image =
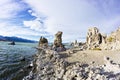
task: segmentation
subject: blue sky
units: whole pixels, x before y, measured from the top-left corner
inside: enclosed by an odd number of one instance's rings
[[[116,30],[120,25],[120,4],[119,6],[120,0],[2,0],[0,3],[0,35],[9,36],[16,36],[33,40],[39,40],[40,36],[43,36],[49,39],[49,40],[51,43],[54,39],[54,34],[58,31],[63,31],[63,42],[70,42],[76,40],[83,41],[83,39],[85,39],[87,32],[88,28],[91,27],[97,27],[99,28],[101,33],[106,34],[108,34],[112,31]]]

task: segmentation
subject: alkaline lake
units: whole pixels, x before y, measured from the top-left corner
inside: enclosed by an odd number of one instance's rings
[[[16,45],[9,45],[7,44],[11,42],[5,42],[1,41],[0,44],[0,80],[21,80],[23,77],[28,75],[29,71],[30,70],[22,70],[24,69],[28,66],[33,59],[33,55],[38,51],[34,48],[36,47],[38,43],[24,43],[16,42]],[[24,59],[26,60],[21,60]]]

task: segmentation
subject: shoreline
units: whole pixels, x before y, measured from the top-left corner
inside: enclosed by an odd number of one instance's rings
[[[117,60],[119,56],[117,55],[120,55],[118,51],[115,52],[117,52],[118,53],[114,53],[115,51],[95,51],[91,50],[79,51],[79,50],[74,53],[70,54],[67,54],[67,51],[61,52],[57,52],[52,50],[46,49],[37,49],[39,50],[35,61],[36,67],[36,71],[32,72],[31,71],[28,79],[28,77],[23,79],[25,80],[30,80],[32,77],[32,80],[89,80],[96,79],[101,80],[118,79],[116,80],[120,79],[120,63],[119,65],[120,59],[119,61]],[[74,49],[76,50],[75,47]],[[77,61],[78,60],[80,61]]]

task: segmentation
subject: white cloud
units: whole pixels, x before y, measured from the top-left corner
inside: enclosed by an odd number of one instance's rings
[[[63,31],[63,40],[67,41],[70,40],[76,39],[81,36],[86,35],[87,27],[91,26],[91,22],[92,24],[95,20],[95,24],[97,21],[96,17],[99,16],[101,16],[102,19],[102,17],[101,13],[98,12],[100,11],[95,10],[95,8],[85,1],[81,0],[82,1],[62,0],[54,0],[50,1],[46,0],[33,0],[35,1],[31,0],[25,0],[25,2],[26,2],[30,5],[32,9],[37,15],[37,17],[39,17],[38,15],[44,14],[49,17],[47,19],[45,22],[46,31],[54,35],[57,31]],[[98,14],[97,15],[97,16],[94,15]],[[89,15],[88,13],[89,11]],[[86,32],[83,32],[84,31]]]
[[[28,10],[28,13],[32,16],[37,17],[33,20],[23,21],[23,24],[24,26],[36,31],[43,32],[44,32],[45,28],[44,23],[45,17],[41,15],[39,15],[32,10]]]
[[[32,8],[34,12],[39,15],[39,14],[43,13],[48,16],[48,18],[45,23],[46,31],[52,33],[54,35],[58,30],[59,32],[59,30],[64,32],[63,39],[68,40],[69,40],[73,37],[72,39],[79,37],[79,34],[80,36],[82,30],[83,30],[85,29],[80,29],[84,26],[88,26],[89,25],[84,25],[82,24],[86,24],[86,20],[85,18],[89,17],[89,15],[93,15],[97,13],[100,15],[99,12],[96,11],[96,13],[92,12],[93,10],[94,12],[94,8],[87,3],[83,1],[71,1],[73,0],[69,1],[70,0],[62,1],[64,0],[60,1],[56,1],[56,0],[51,1],[43,0],[45,1],[39,0],[41,1],[26,0],[26,1]],[[88,14],[88,11],[85,9],[88,8],[92,11]],[[92,19],[88,19],[89,22]],[[84,13],[85,16],[81,15]],[[78,7],[81,5],[83,7]],[[96,18],[92,18],[93,20]],[[70,4],[67,3],[69,2]],[[83,9],[84,6],[84,11]],[[69,37],[70,35],[71,37]]]
[[[39,40],[39,37],[42,36],[47,36],[47,37],[51,35],[42,30],[45,28],[43,28],[39,18],[37,18],[34,20],[23,21],[23,26],[22,24],[21,26],[22,23],[18,22],[19,21],[23,20],[17,16],[21,16],[20,13],[22,13],[23,16],[23,13],[27,13],[25,12],[21,12],[23,11],[24,11],[29,8],[28,7],[24,2],[21,1],[23,0],[18,1],[14,0],[4,0],[0,2],[0,35],[7,36],[16,36],[29,39],[38,40]],[[32,16],[37,16],[33,14],[35,13],[30,10],[29,11],[29,12],[30,13],[32,13]],[[26,19],[28,16],[23,17]]]
[[[99,28],[101,32],[106,33],[108,33],[120,25],[120,18],[118,12],[119,14],[120,9],[119,2],[117,2],[113,0],[106,0],[101,2],[101,0],[91,0],[91,2],[88,0],[50,0],[52,1],[44,0],[22,0],[18,2],[15,2],[15,0],[2,0],[0,3],[0,21],[1,27],[0,25],[1,32],[0,30],[0,35],[13,36],[21,36],[25,37],[25,35],[28,39],[28,36],[51,36],[51,34],[53,35],[58,31],[63,31],[63,41],[72,41],[81,37],[85,37],[87,32],[87,30],[90,26],[91,27],[95,26]],[[24,1],[25,2],[32,8],[27,12],[32,15],[30,16],[35,16],[36,18],[37,19],[27,20],[23,21],[23,26],[25,27],[19,26],[14,26],[18,24],[17,23],[15,24],[10,23],[10,22],[3,21],[1,20],[7,19],[11,20],[11,18],[15,18],[17,14],[23,10],[24,10],[29,6],[24,5]],[[47,19],[46,17],[47,15]]]
[[[29,21],[23,21],[24,26],[29,27],[29,28],[34,30],[37,31],[42,31],[43,29],[43,27],[41,23],[37,20],[33,20]]]
[[[91,2],[88,0],[54,0],[50,1],[46,0],[23,0],[30,5],[34,14],[32,12],[32,15],[38,17],[36,18],[40,18],[41,14],[48,16],[46,21],[45,22],[46,31],[52,33],[50,34],[54,34],[58,31],[63,31],[63,38],[65,41],[69,41],[75,39],[79,39],[77,38],[86,36],[86,34],[88,27],[98,26],[96,27],[100,28],[100,31],[105,32],[107,31],[107,33],[111,31],[110,28],[113,29],[114,24],[118,24],[119,26],[118,22],[120,21],[120,19],[115,18],[119,16],[120,15],[114,14],[110,14],[110,12],[115,13],[117,12],[113,9],[117,8],[113,6],[112,3],[113,0],[110,0],[110,3],[108,0],[104,2],[105,1],[100,2],[100,0],[98,0],[98,1],[99,6],[94,5],[94,3],[97,4],[94,1],[98,2],[96,0],[93,0],[93,2]],[[113,3],[114,5],[117,3]],[[112,8],[112,10],[110,9],[108,8]],[[109,2],[109,4],[106,3]],[[119,5],[118,7],[120,7]],[[30,12],[31,14],[31,11]]]
[[[12,0],[1,0],[0,3],[0,19],[7,19],[14,18],[17,14],[18,12],[26,8],[25,7],[23,4],[19,4],[23,2],[18,1],[20,2],[16,2]]]
[[[36,13],[35,14],[32,10],[28,10],[29,13],[33,16],[37,16]]]
[[[47,34],[48,33],[42,32],[34,31],[30,29],[22,27],[23,26],[14,26],[14,25],[7,22],[0,22],[1,26],[0,28],[1,32],[0,30],[0,35],[7,36],[16,36],[29,39],[35,40],[39,40],[39,37],[42,36],[51,36]],[[34,38],[35,37],[37,38]]]

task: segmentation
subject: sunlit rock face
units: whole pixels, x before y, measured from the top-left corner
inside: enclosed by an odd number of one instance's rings
[[[103,46],[105,50],[120,50],[120,44],[119,46],[120,42],[120,28],[116,29],[118,30],[112,32],[107,38],[107,43]]]
[[[88,46],[89,49],[99,47],[100,45],[100,44],[104,43],[105,45],[106,41],[106,36],[101,34],[99,31],[100,30],[96,27],[91,27],[93,28],[89,28],[88,31],[86,40],[88,40],[86,42]]]
[[[112,32],[112,33],[108,36],[112,38],[112,40],[110,40],[115,42],[116,41],[120,41],[120,28],[116,29],[118,30]]]

